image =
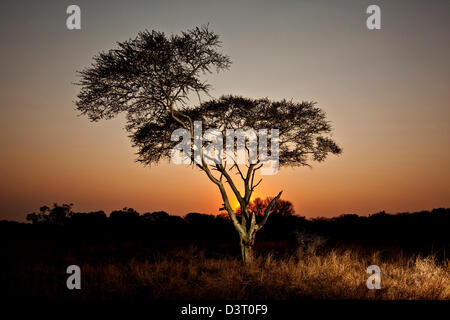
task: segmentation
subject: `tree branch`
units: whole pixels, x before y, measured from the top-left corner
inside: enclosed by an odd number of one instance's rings
[[[277,201],[280,197],[283,191],[280,191],[278,195],[272,199],[272,200],[267,207],[262,221],[256,226],[256,231],[258,231],[264,226],[268,219],[268,218],[273,211],[272,212],[273,207]]]

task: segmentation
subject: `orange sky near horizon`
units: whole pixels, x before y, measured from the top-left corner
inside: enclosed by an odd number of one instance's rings
[[[272,99],[315,100],[326,113],[334,128],[334,138],[343,149],[343,155],[329,157],[324,163],[312,163],[313,168],[282,168],[276,176],[264,176],[256,196],[273,196],[283,189],[283,198],[292,201],[297,213],[306,217],[335,216],[344,213],[370,214],[384,210],[392,213],[450,207],[450,71],[449,58],[450,4],[439,0],[432,6],[414,1],[380,2],[382,10],[382,30],[370,31],[365,27],[365,9],[370,2],[345,0],[339,8],[329,1],[311,3],[287,1],[257,5],[251,1],[245,4],[196,1],[189,5],[184,2],[132,2],[128,4],[112,1],[105,4],[80,1],[83,19],[81,32],[65,30],[65,4],[53,4],[45,1],[39,4],[1,4],[5,16],[0,22],[0,32],[3,45],[0,54],[0,145],[1,149],[0,218],[23,221],[26,214],[52,203],[75,203],[74,211],[112,210],[130,206],[142,213],[163,210],[173,214],[183,215],[189,212],[216,213],[222,202],[216,186],[199,170],[164,163],[148,168],[135,162],[135,153],[124,129],[124,118],[92,123],[77,114],[73,102],[79,88],[72,84],[76,80],[75,71],[89,65],[94,54],[113,47],[115,42],[127,39],[145,28],[176,32],[208,22],[223,41],[223,51],[234,60],[230,70],[207,78],[213,85],[213,97],[231,93],[253,98],[266,97]]]

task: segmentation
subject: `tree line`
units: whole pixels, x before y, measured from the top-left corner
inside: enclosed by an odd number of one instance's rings
[[[88,244],[112,241],[116,243],[129,242],[145,246],[152,246],[156,243],[169,242],[176,243],[176,246],[199,242],[211,244],[235,244],[238,236],[227,214],[206,214],[191,212],[184,216],[172,215],[163,211],[148,212],[142,214],[130,207],[112,211],[108,216],[104,211],[86,212],[74,212],[71,204],[54,205],[50,206],[42,206],[39,211],[28,214],[27,219],[30,223],[22,223],[0,220],[0,228],[2,235],[6,238],[10,236],[37,241],[47,238],[49,245],[69,239],[75,245],[82,243]],[[337,217],[308,219],[296,214],[290,201],[280,200],[271,217],[271,222],[257,235],[262,246],[275,243],[284,250],[294,249],[308,241],[314,241],[318,238],[324,239],[325,246],[333,248],[343,245],[354,245],[379,249],[395,247],[413,252],[438,253],[445,257],[449,251],[450,237],[447,229],[450,221],[450,208],[437,208],[430,211],[391,214],[383,211],[365,216],[354,214],[343,214]],[[271,201],[259,199],[253,203],[258,204]]]

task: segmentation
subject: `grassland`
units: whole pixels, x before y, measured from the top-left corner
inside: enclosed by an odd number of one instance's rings
[[[330,250],[322,252],[300,250],[295,254],[281,258],[268,254],[258,257],[252,265],[244,265],[236,258],[229,256],[218,258],[207,257],[202,250],[191,247],[189,249],[174,251],[169,254],[152,256],[147,259],[133,259],[119,260],[112,258],[101,263],[85,263],[68,259],[65,264],[76,263],[82,268],[82,289],[70,291],[66,288],[65,281],[67,277],[59,266],[39,263],[20,265],[5,282],[9,282],[14,289],[11,294],[18,293],[44,298],[54,298],[92,300],[117,298],[124,299],[213,300],[229,300],[240,299],[263,300],[308,299],[377,299],[390,300],[394,299],[409,300],[413,299],[450,300],[450,260],[439,261],[433,256],[409,256],[399,255],[394,258],[385,258],[380,252],[364,253],[353,250]],[[374,264],[381,268],[381,290],[369,290],[366,286],[366,281],[369,276],[366,272],[367,266]]]

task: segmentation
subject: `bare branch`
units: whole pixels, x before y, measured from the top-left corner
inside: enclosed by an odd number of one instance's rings
[[[231,177],[222,165],[216,164],[216,166],[219,170],[225,177],[227,182],[230,186],[237,199],[241,206],[241,208],[244,208],[245,206],[244,200],[242,196],[236,186],[232,178]]]
[[[272,199],[272,200],[267,207],[265,211],[264,216],[261,222],[257,225],[256,230],[257,231],[258,231],[264,226],[268,219],[270,215],[273,211],[272,210],[275,204],[280,197],[283,191],[280,191],[278,195]]]
[[[262,178],[257,182],[259,183],[255,183],[257,184],[251,187],[251,191],[253,192],[256,187],[261,183],[263,179]]]

